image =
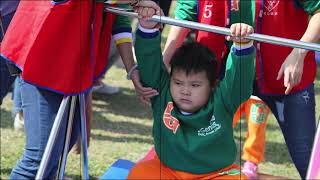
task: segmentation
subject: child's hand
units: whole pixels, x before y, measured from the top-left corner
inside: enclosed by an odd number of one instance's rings
[[[134,8],[136,13],[137,11],[139,18],[139,23],[142,27],[147,29],[160,28],[160,27],[159,23],[155,22],[147,21],[154,15],[162,16],[164,15],[161,9],[155,2],[148,0],[143,0],[145,1],[140,1]]]
[[[245,38],[245,37],[254,32],[252,26],[242,23],[234,23],[236,24],[232,24],[230,28],[231,32],[231,36],[227,36],[226,39],[229,41],[233,41],[239,43],[246,43],[252,40],[246,39]]]

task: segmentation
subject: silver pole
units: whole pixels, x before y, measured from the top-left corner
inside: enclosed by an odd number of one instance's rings
[[[189,21],[185,20],[180,20],[163,16],[153,15],[150,20],[156,22],[167,24],[189,28],[204,31],[216,33],[226,35],[230,35],[230,29],[222,27],[215,26],[203,24],[196,22]],[[320,44],[303,42],[301,41],[284,38],[266,35],[254,33],[246,37],[247,39],[274,44],[278,45],[287,46],[294,48],[298,48],[310,50],[315,51],[320,51]],[[129,12],[128,10],[124,9],[108,7],[105,8],[106,11],[121,15],[133,17],[138,18],[138,14],[133,12]]]
[[[82,94],[77,97],[79,97],[80,107],[81,125],[81,139],[82,143],[81,148],[82,165],[82,178],[85,179],[89,179],[88,166],[87,146],[87,142],[86,123],[86,105],[85,96],[86,95]]]
[[[67,157],[69,150],[70,142],[72,131],[73,124],[74,118],[75,107],[77,98],[77,96],[72,96],[71,101],[71,105],[70,107],[68,120],[67,129],[65,140],[64,149],[63,151],[61,160],[59,165],[58,174],[57,178],[61,180],[62,180],[64,176],[67,159]]]
[[[313,144],[312,153],[309,162],[307,174],[306,179],[312,179],[316,178],[318,172],[316,172],[320,170],[315,167],[317,167],[316,164],[319,163],[320,156],[319,158],[318,154],[320,154],[320,135],[320,115],[318,121],[317,129]]]
[[[70,97],[68,96],[64,96],[60,106],[57,114],[52,128],[50,133],[46,147],[42,158],[41,161],[36,177],[37,180],[41,180],[45,178],[43,176],[47,166],[48,162],[50,159],[52,150],[57,138],[62,122],[67,106],[69,102]]]

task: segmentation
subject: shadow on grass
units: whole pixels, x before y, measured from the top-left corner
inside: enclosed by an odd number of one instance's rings
[[[144,125],[140,123],[127,122],[121,121],[112,121],[103,116],[101,112],[94,112],[92,127],[92,129],[98,129],[114,133],[128,134],[132,134],[147,135],[145,136],[151,135],[151,131],[152,127],[150,126]]]
[[[80,175],[82,173],[80,171],[82,170],[79,170],[79,175],[69,174],[67,174],[64,176],[70,178],[74,180],[80,180],[85,178]],[[100,177],[97,177],[89,175],[89,180],[96,180]]]
[[[97,100],[93,102],[93,106],[97,108],[99,112],[103,112],[112,113],[116,115],[120,115],[125,116],[136,118],[147,118],[151,119],[151,109],[146,109],[138,100],[138,96],[137,96],[135,91],[131,89],[127,88],[122,88],[122,92],[114,95],[109,95],[93,94],[93,100]],[[101,104],[96,102],[97,101],[102,101],[106,102],[105,104]]]
[[[10,175],[12,170],[12,168],[0,168],[1,175],[2,174]],[[0,179],[4,179],[4,177],[0,177]]]
[[[0,111],[0,128],[13,128],[13,122],[14,122],[12,117],[11,112],[5,110],[1,108]]]
[[[91,134],[93,135],[91,137],[95,140],[105,141],[118,142],[133,142],[142,143],[151,144],[149,145],[153,144],[153,140],[151,139],[146,139],[135,137],[122,137],[124,136],[118,137],[114,137],[102,135]]]

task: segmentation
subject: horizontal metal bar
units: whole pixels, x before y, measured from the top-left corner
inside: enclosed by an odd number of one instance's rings
[[[230,29],[222,27],[215,26],[203,24],[196,22],[189,21],[185,20],[180,20],[164,16],[153,15],[150,19],[152,21],[167,24],[183,27],[188,28],[204,31],[216,33],[225,35],[229,35],[231,34]],[[312,43],[305,42],[301,41],[278,37],[260,34],[254,33],[246,37],[247,39],[274,44],[279,45],[286,46],[294,48],[298,48],[303,49],[315,51],[320,51],[320,44]],[[138,14],[134,12],[131,12],[125,9],[106,7],[106,11],[108,11],[116,14],[121,15],[138,18]]]

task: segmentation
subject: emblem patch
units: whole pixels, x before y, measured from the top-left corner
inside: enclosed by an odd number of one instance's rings
[[[267,109],[268,107],[266,105],[262,104],[253,104],[250,109],[250,121],[255,122],[253,123],[261,124],[265,121],[267,114]]]
[[[198,130],[198,136],[206,136],[212,134],[216,132],[220,129],[221,129],[221,125],[215,122],[215,118],[213,114],[210,121],[210,125],[209,126],[205,128],[200,128],[202,129]]]
[[[265,8],[269,11],[267,12],[270,12],[278,6],[280,2],[280,0],[267,0],[265,4],[264,3]]]
[[[164,112],[163,118],[163,122],[168,129],[172,130],[174,134],[175,134],[180,125],[179,122],[180,121],[171,115],[171,111],[173,110],[174,106],[173,107],[173,102],[168,102],[167,106]]]

